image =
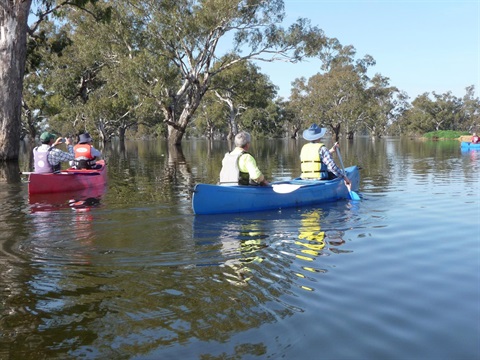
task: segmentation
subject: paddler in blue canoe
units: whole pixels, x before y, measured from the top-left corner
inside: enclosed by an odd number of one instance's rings
[[[321,142],[321,138],[326,134],[327,128],[321,128],[317,125],[313,123],[308,129],[303,132],[303,139],[310,141],[302,147],[300,155],[302,173],[300,178],[308,180],[329,180],[337,178],[343,178],[346,185],[349,186],[351,183],[348,178],[336,164],[331,155],[335,151],[338,146],[337,142],[330,150]]]
[[[248,151],[251,141],[251,136],[249,133],[242,131],[237,134],[234,141],[236,148],[230,152],[226,153],[222,161],[222,168],[220,172],[220,185],[255,185],[266,186],[270,184],[259,169],[253,156]]]

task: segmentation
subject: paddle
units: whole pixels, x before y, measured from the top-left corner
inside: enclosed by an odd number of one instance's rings
[[[305,185],[289,184],[272,184],[273,191],[277,193],[284,194],[290,193]]]
[[[44,174],[63,175],[82,175],[95,176],[100,175],[100,172],[86,172],[71,170],[67,171],[63,171],[51,173],[42,173]],[[38,174],[39,173],[31,172],[21,172],[22,175]]]
[[[347,184],[349,185],[346,185],[349,191],[349,195],[351,200],[357,201],[361,200],[360,199],[359,195],[356,192],[351,190],[351,184]],[[341,155],[338,147],[336,147],[336,152],[338,157],[344,174],[346,175],[346,173]]]
[[[32,172],[20,172],[20,174],[25,175],[35,174],[39,174],[40,173]],[[54,174],[58,174],[61,172],[55,172],[57,173],[52,173]],[[65,172],[61,173],[64,174],[68,174]],[[47,174],[53,174],[51,173],[44,173]]]

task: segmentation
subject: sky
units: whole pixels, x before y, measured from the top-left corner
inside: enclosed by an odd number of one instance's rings
[[[395,86],[409,95],[411,101],[425,92],[443,94],[449,91],[456,97],[463,97],[466,93],[465,87],[475,85],[475,97],[480,97],[480,0],[458,0],[454,1],[428,0],[285,0],[286,26],[301,17],[310,19],[312,26],[318,26],[330,38],[337,38],[342,45],[352,45],[356,50],[356,58],[362,58],[368,54],[376,60],[376,65],[370,68],[368,74],[372,76],[377,73],[389,78],[391,86]],[[258,63],[263,73],[267,74],[272,82],[279,87],[278,96],[289,98],[292,80],[302,77],[308,78],[320,71],[320,60],[309,59],[305,62],[296,64],[282,63]]]

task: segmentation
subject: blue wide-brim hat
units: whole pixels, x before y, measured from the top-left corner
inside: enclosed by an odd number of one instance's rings
[[[303,132],[303,138],[309,141],[313,141],[319,139],[324,136],[327,130],[326,128],[321,128],[316,125],[317,124],[312,124],[314,125],[311,125],[309,129],[308,129]]]
[[[92,138],[91,138],[89,133],[84,133],[79,135],[79,142],[80,144],[87,143],[92,141]]]

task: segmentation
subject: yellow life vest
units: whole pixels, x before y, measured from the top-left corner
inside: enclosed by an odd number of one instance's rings
[[[306,143],[302,148],[300,156],[301,164],[301,179],[328,179],[328,174],[327,167],[321,161],[319,153],[320,149],[325,144],[321,143]]]

